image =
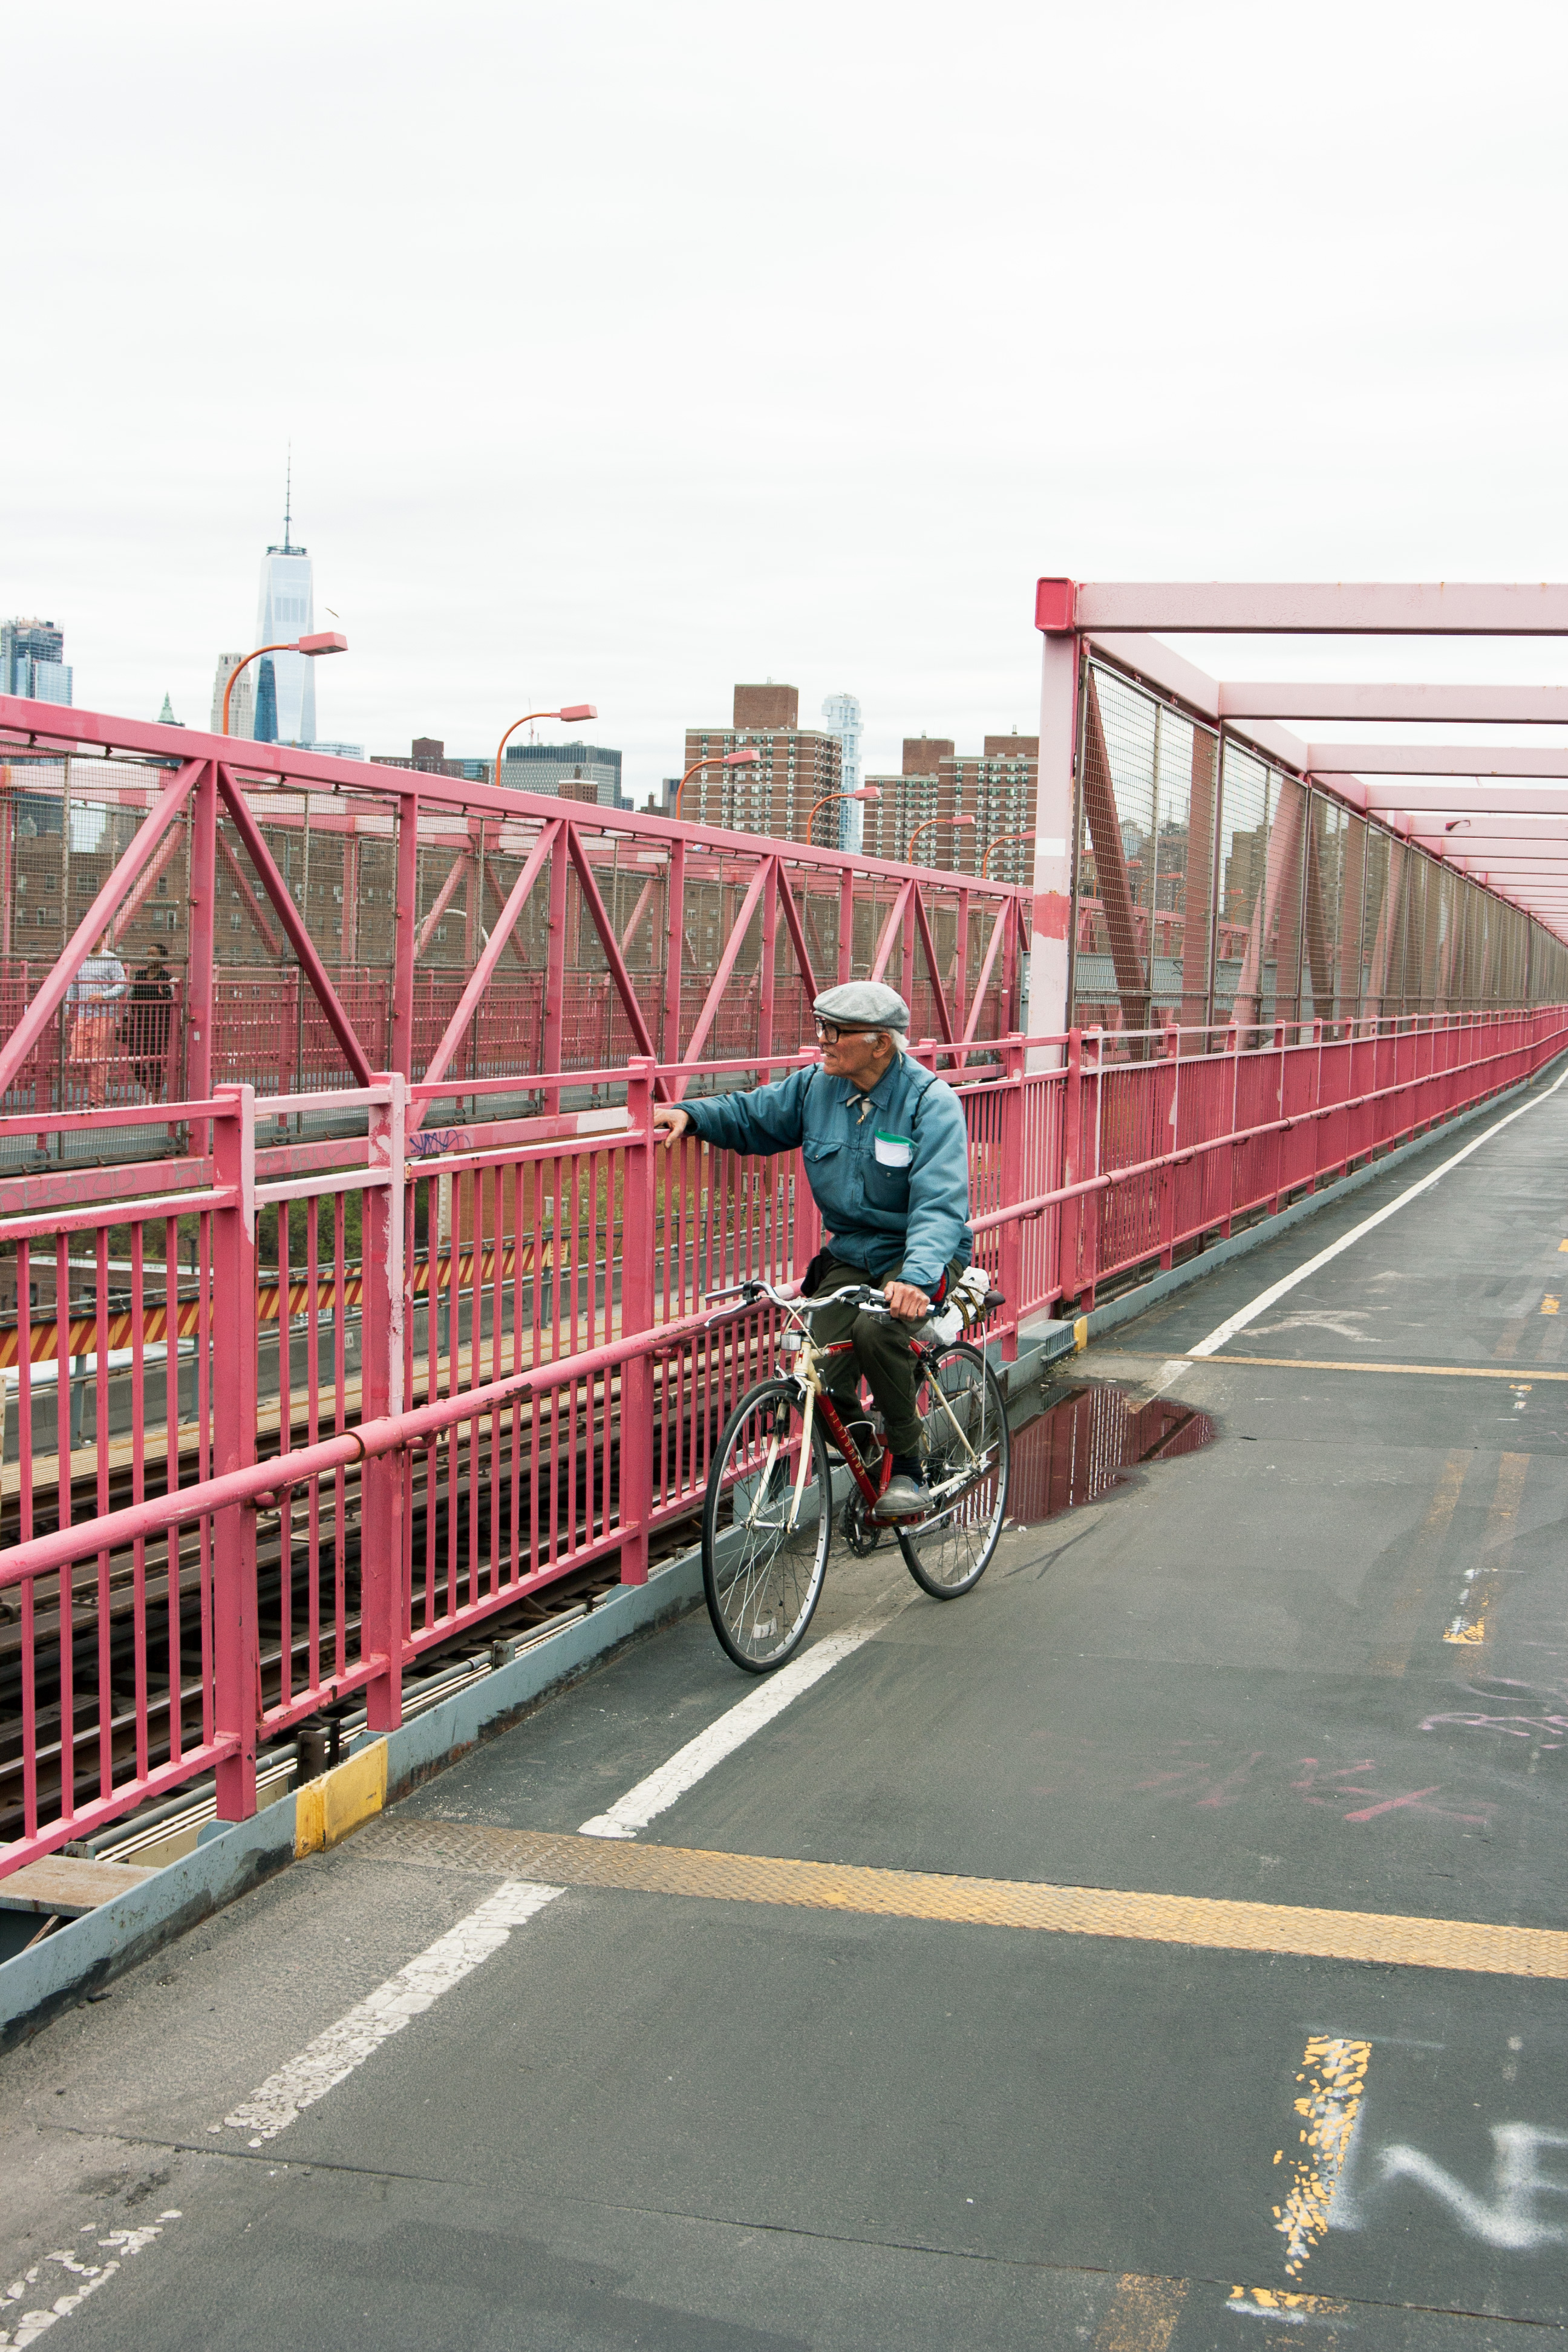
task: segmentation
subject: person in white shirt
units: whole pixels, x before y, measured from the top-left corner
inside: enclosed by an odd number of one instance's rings
[[[129,984],[123,965],[104,940],[97,951],[84,959],[67,992],[68,1055],[86,1097],[86,1108],[105,1108],[110,1062],[118,1024],[117,1001],[128,993]]]

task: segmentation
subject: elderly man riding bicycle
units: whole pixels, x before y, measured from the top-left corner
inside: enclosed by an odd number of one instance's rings
[[[653,1108],[668,1143],[689,1130],[713,1146],[752,1155],[797,1149],[827,1232],[827,1244],[806,1270],[805,1291],[816,1297],[858,1283],[881,1287],[890,1313],[872,1315],[847,1306],[826,1309],[817,1319],[822,1344],[853,1339],[830,1389],[841,1411],[852,1408],[863,1370],[882,1415],[893,1460],[878,1516],[892,1518],[918,1513],[925,1505],[917,1396],[918,1374],[910,1336],[943,1301],[972,1260],[967,1136],[963,1110],[954,1091],[906,1054],[910,1010],[898,992],[879,982],[852,982],[826,991],[814,1003],[822,1062],[758,1089]]]

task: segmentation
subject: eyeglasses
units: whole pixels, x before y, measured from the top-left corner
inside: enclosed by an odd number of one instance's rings
[[[815,1024],[816,1036],[819,1043],[832,1045],[843,1039],[875,1034],[865,1026],[852,1026],[847,1027],[817,1019]]]

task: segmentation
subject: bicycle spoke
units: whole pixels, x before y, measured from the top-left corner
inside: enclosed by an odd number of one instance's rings
[[[947,1598],[968,1590],[983,1573],[995,1547],[1005,1509],[1009,1464],[1006,1424],[999,1388],[978,1351],[963,1344],[927,1362],[921,1407],[928,1483],[940,1496],[928,1518],[898,1531],[906,1561],[922,1587],[935,1597]],[[959,1480],[951,1496],[942,1489]]]
[[[795,1385],[774,1381],[742,1400],[722,1438],[713,1466],[704,1519],[704,1569],[710,1612],[721,1640],[736,1662],[760,1671],[784,1662],[803,1637],[817,1597],[831,1536],[831,1489],[819,1444],[814,1443]]]

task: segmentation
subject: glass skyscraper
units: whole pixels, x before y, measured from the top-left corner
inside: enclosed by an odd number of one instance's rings
[[[316,733],[314,663],[309,656],[285,652],[269,656],[258,667],[254,724],[254,739],[308,746],[314,743]],[[284,544],[268,548],[261,568],[256,644],[288,642],[314,629],[312,567],[307,550],[290,544],[286,516]]]
[[[64,635],[52,622],[33,618],[16,618],[0,625],[0,691],[33,699],[69,706],[73,698],[73,670],[63,662]]]
[[[830,732],[837,737],[841,746],[841,790],[846,795],[859,790],[861,783],[862,713],[859,700],[848,693],[840,693],[828,697],[821,707]],[[843,850],[858,851],[862,841],[862,805],[846,799],[838,807],[837,845]]]

